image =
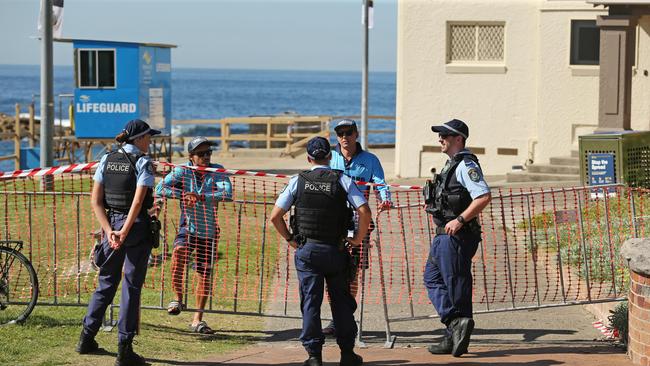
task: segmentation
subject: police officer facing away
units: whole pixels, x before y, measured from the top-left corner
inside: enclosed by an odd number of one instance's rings
[[[428,350],[433,354],[451,354],[456,357],[466,353],[474,326],[472,315],[472,285],[471,262],[481,239],[481,230],[476,216],[487,206],[491,199],[489,187],[485,181],[477,157],[464,147],[469,134],[468,126],[462,121],[455,119],[438,126],[432,126],[432,131],[438,133],[442,151],[448,155],[449,159],[439,175],[425,187],[425,199],[428,213],[432,214],[436,229],[424,273],[424,281],[430,300],[436,309],[442,322],[446,325],[446,334],[440,344],[429,346]]]
[[[329,165],[333,169],[340,170],[355,181],[363,181],[378,184],[375,189],[379,193],[380,203],[380,210],[388,209],[392,205],[389,188],[386,184],[383,167],[376,155],[364,150],[357,141],[359,135],[356,122],[350,119],[339,120],[334,128],[337,135],[338,144],[332,152],[332,158]],[[365,269],[369,268],[368,252],[371,232],[375,224],[371,221],[369,230],[360,248],[353,248],[352,255],[359,258],[359,266]],[[360,271],[357,270],[350,287],[351,295],[356,298],[358,287],[358,275]],[[335,334],[335,322],[330,322],[322,331],[327,335]],[[369,192],[369,186],[359,187],[367,196]],[[355,220],[356,227],[359,220]]]
[[[361,365],[363,361],[361,357],[353,352],[358,329],[353,314],[357,306],[355,299],[350,295],[347,275],[349,263],[349,254],[344,245],[344,240],[355,246],[359,246],[367,231],[371,214],[367,201],[354,182],[339,171],[330,169],[329,164],[331,157],[330,144],[325,138],[317,137],[310,140],[307,146],[308,160],[312,168],[292,178],[279,196],[271,213],[270,220],[280,234],[295,250],[295,264],[300,285],[301,310],[303,315],[303,325],[300,339],[310,357],[302,365],[309,366],[322,366],[322,348],[324,341],[321,325],[320,311],[326,280],[332,314],[337,326],[337,343],[341,351],[340,365],[345,366]],[[348,228],[352,215],[348,202],[356,209],[359,216],[359,229],[354,236],[346,238]],[[291,220],[292,234],[288,229],[282,216],[295,205],[295,213]]]
[[[132,350],[132,342],[138,326],[141,290],[146,275],[148,259],[152,248],[152,237],[147,210],[153,206],[152,189],[154,185],[154,169],[147,154],[152,135],[160,134],[160,131],[151,129],[145,121],[135,119],[127,123],[123,131],[115,139],[120,143],[126,143],[117,150],[104,155],[101,159],[94,176],[94,184],[91,196],[91,204],[96,217],[102,227],[103,233],[101,249],[95,251],[95,263],[99,268],[98,285],[89,303],[78,345],[76,351],[81,354],[93,353],[99,350],[95,337],[99,329],[106,310],[114,297],[123,272],[124,280],[122,288],[118,325],[118,352],[115,366],[143,365],[146,361]]]

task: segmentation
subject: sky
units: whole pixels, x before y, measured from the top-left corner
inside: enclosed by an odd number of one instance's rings
[[[177,44],[178,48],[172,50],[172,63],[174,67],[202,68],[360,71],[362,64],[362,31],[361,20],[362,0],[65,0],[63,30],[63,38],[94,39]],[[40,0],[0,0],[0,64],[40,64],[40,42],[32,37],[36,36]],[[374,28],[370,30],[369,59],[369,71],[396,71],[397,0],[374,0]],[[59,43],[54,46],[54,65],[72,65],[72,45]]]

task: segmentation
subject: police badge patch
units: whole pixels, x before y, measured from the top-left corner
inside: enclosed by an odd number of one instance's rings
[[[480,174],[478,170],[474,168],[471,168],[468,170],[468,174],[470,178],[473,182],[478,182],[481,178]]]

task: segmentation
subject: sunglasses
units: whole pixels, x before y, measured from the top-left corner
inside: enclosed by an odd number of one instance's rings
[[[336,133],[338,137],[348,136],[352,136],[353,135],[355,131],[353,129],[350,129],[346,130],[341,130],[336,132]]]
[[[207,151],[197,152],[191,153],[194,155],[202,158],[204,157],[208,157],[212,155],[212,150],[205,150]]]
[[[449,137],[453,137],[458,136],[460,135],[454,134],[439,134],[439,138],[445,139]]]

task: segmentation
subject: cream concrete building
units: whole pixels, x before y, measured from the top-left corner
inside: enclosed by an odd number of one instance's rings
[[[470,130],[468,145],[478,156],[486,174],[506,174],[516,165],[545,164],[551,157],[570,156],[572,150],[578,150],[578,135],[591,133],[599,127],[599,105],[602,113],[600,127],[609,126],[603,121],[607,116],[607,101],[599,103],[599,94],[615,95],[616,125],[637,130],[650,130],[650,16],[636,14],[628,28],[632,30],[631,40],[634,50],[631,80],[631,110],[625,115],[625,105],[616,104],[627,86],[623,75],[614,82],[602,77],[599,64],[603,57],[602,24],[595,24],[599,15],[609,19],[607,5],[618,1],[519,0],[400,0],[398,6],[398,21],[396,175],[403,177],[428,176],[430,167],[441,167],[447,158],[439,150],[437,136],[428,127],[457,117],[468,123]],[[607,60],[621,63],[623,59],[607,56]],[[643,1],[629,0],[625,3],[649,3]],[[619,65],[616,73],[623,73],[625,68]],[[612,47],[605,50],[610,56]]]

